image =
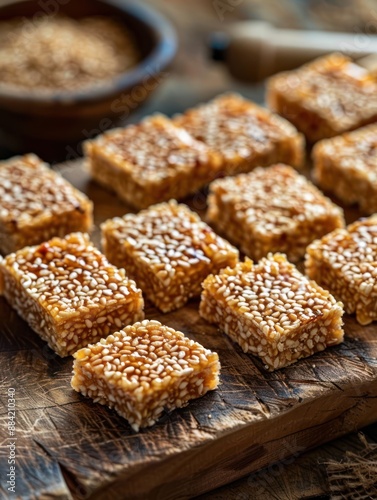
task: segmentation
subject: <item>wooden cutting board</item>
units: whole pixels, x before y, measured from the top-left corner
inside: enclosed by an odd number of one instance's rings
[[[244,353],[223,334],[198,316],[198,300],[194,300],[180,310],[163,315],[147,303],[146,318],[156,319],[183,332],[219,354],[222,366],[221,385],[218,389],[191,403],[185,408],[164,416],[156,426],[135,434],[125,421],[114,412],[79,395],[70,388],[72,358],[59,359],[1,298],[0,303],[0,455],[2,473],[0,491],[4,498],[9,498],[4,477],[9,468],[7,461],[10,441],[7,429],[7,390],[15,388],[16,410],[16,467],[16,496],[20,498],[50,499],[91,498],[108,500],[139,498],[168,499],[187,498],[210,490],[272,463],[297,454],[377,420],[377,325],[362,327],[351,317],[345,317],[346,338],[344,343],[280,371],[268,374],[257,359]],[[92,183],[81,162],[62,166],[62,174],[93,200],[96,227],[92,238],[99,245],[99,224],[107,218],[123,214],[128,210],[115,196]],[[199,194],[188,202],[202,212],[205,207],[205,194]]]

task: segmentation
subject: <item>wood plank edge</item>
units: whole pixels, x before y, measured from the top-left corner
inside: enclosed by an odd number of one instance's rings
[[[191,449],[157,463],[150,462],[133,473],[130,469],[111,483],[101,487],[90,495],[90,500],[122,499],[120,498],[134,499],[149,498],[171,500],[191,498],[233,481],[269,465],[296,457],[300,454],[327,442],[372,423],[377,420],[377,379],[358,385],[354,385],[343,391],[335,390],[317,399],[305,401],[274,418],[245,424],[217,439]]]

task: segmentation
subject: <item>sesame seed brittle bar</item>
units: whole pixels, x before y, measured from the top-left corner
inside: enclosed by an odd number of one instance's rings
[[[20,157],[15,157],[0,163],[0,252],[4,254],[10,253],[26,246],[37,244],[47,240],[54,236],[63,236],[71,232],[80,231],[86,232],[92,228],[92,202],[82,193],[76,189],[60,175],[53,171],[35,155],[30,154]]]
[[[343,302],[346,312],[351,314],[356,312],[356,319],[363,326],[377,320],[377,215],[358,221],[350,225],[345,229],[338,229],[319,240],[314,241],[308,248],[305,263],[307,275],[329,290],[336,297]]]
[[[120,198],[128,204],[138,209],[146,208],[150,205],[171,199],[181,199],[201,188],[217,177],[221,166],[220,158],[216,153],[212,152],[202,143],[194,139],[184,130],[177,127],[168,119],[160,114],[145,119],[139,124],[113,130],[101,135],[95,140],[86,142],[85,149],[92,177],[101,184],[115,191]]]
[[[313,149],[314,175],[320,187],[327,192],[335,194],[342,202],[348,205],[357,203],[365,214],[369,215],[377,212],[377,124],[373,124],[352,132],[318,142]]]
[[[270,252],[282,252],[287,254],[289,261],[296,262],[305,255],[305,249],[309,243],[338,227],[344,227],[343,212],[319,191],[311,182],[287,165],[278,164],[267,168],[258,168],[250,173],[217,180],[211,183],[208,201],[208,220],[233,243],[239,246],[241,251],[256,261]]]
[[[217,272],[222,268],[234,265],[238,262],[238,251],[226,241],[215,234],[212,229],[185,205],[171,201],[150,207],[136,215],[128,214],[120,218],[111,219],[102,224],[102,244],[105,254],[111,262],[118,266],[126,268],[128,273],[138,284],[149,299],[163,312],[168,312],[183,306],[192,297],[201,295],[201,283],[208,274]]]
[[[320,58],[303,66],[296,70],[280,73],[270,78],[267,87],[267,102],[270,108],[292,122],[300,131],[304,133],[309,142],[315,142],[322,139],[335,136],[347,131],[355,129],[367,124],[377,121],[377,80],[365,69],[351,61],[351,59],[341,54],[334,53]]]
[[[241,346],[242,350],[256,355],[263,361],[265,368],[271,371],[288,366],[300,359],[343,341],[342,319],[343,311],[342,304],[334,299],[330,293],[305,277],[281,254],[270,255],[255,264],[249,259],[233,268],[227,268],[218,275],[211,275],[204,281],[200,310],[201,317],[215,324]]]
[[[92,244],[87,235],[80,233],[73,233],[63,238],[54,238],[38,246],[25,248],[9,255],[0,261],[1,292],[10,304],[18,313],[48,344],[61,357],[67,356],[91,342],[95,342],[124,326],[144,318],[142,293],[133,282],[126,277],[124,269],[118,269],[109,263],[105,257]]]
[[[72,387],[78,392],[114,409],[127,420],[135,431],[154,424],[165,409],[170,410],[185,406],[189,400],[203,396],[208,391],[216,388],[219,381],[220,365],[218,355],[186,337],[182,333],[163,325],[157,321],[144,320],[115,333],[95,344],[82,349],[74,354],[75,359],[73,369]]]
[[[304,158],[304,138],[289,122],[252,102],[247,100],[236,94],[227,93],[217,97],[210,102],[188,110],[182,115],[176,117],[174,121],[179,126],[184,128],[196,139],[202,141],[212,150],[221,155],[223,164],[222,171],[228,175],[251,171],[257,166],[265,166],[280,162],[288,163],[298,168],[302,165]]]

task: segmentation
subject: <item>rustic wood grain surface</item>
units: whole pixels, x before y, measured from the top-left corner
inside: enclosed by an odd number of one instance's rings
[[[225,337],[198,317],[196,300],[180,311],[163,316],[162,321],[183,331],[219,352],[223,366],[222,385],[219,390],[162,419],[155,428],[134,435],[124,420],[111,411],[84,399],[69,388],[72,359],[61,360],[39,339],[4,301],[0,300],[0,471],[7,471],[8,433],[4,432],[7,414],[7,389],[16,387],[17,422],[17,497],[25,499],[118,498],[146,497],[145,492],[151,490],[150,498],[184,498],[204,492],[202,499],[283,500],[327,498],[326,472],[324,462],[330,458],[343,459],[346,450],[356,451],[362,447],[355,432],[312,451],[308,449],[377,420],[376,397],[376,327],[359,328],[351,318],[346,322],[346,343],[278,373],[266,374],[256,360],[244,354]],[[222,66],[208,63],[206,44],[209,30],[223,29],[225,22],[255,15],[287,27],[303,27],[294,2],[284,1],[245,0],[239,3],[223,2],[230,7],[220,21],[212,0],[174,0],[149,0],[168,15],[178,27],[180,50],[175,64],[162,78],[153,99],[142,110],[126,119],[133,122],[155,110],[172,114],[229,89],[236,90],[261,103],[263,98],[263,86],[245,86],[231,80]],[[126,209],[115,197],[91,183],[82,169],[74,164],[62,168],[63,173],[95,200],[96,223],[112,215],[125,213]],[[333,10],[333,25],[329,16],[322,16],[330,29],[343,21],[335,11],[344,13],[343,5],[327,2]],[[362,429],[370,440],[377,441],[377,425]],[[200,211],[204,209],[205,196],[200,194],[190,201]],[[368,23],[372,16],[366,0],[359,0],[353,4],[363,4]],[[351,27],[364,22],[351,14],[348,19]],[[66,153],[67,159],[78,157],[77,150],[68,149]],[[147,317],[162,318],[148,305]],[[11,498],[2,482],[0,498]],[[239,479],[229,485],[213,490],[218,485]],[[319,3],[307,2],[317,8],[321,18]],[[10,154],[3,150],[0,155],[5,158]],[[92,131],[83,131],[84,139]]]
[[[188,498],[208,491],[277,461],[288,460],[309,449],[373,422],[377,414],[377,343],[374,326],[360,327],[353,318],[346,317],[346,342],[276,373],[267,373],[256,358],[246,355],[222,333],[199,317],[197,299],[178,311],[163,315],[147,303],[146,315],[177,329],[219,353],[222,366],[221,385],[219,389],[190,404],[187,408],[165,415],[155,427],[134,434],[125,421],[114,412],[79,395],[70,388],[72,358],[60,359],[28,327],[2,298],[0,304],[0,352],[1,386],[0,429],[6,429],[6,397],[8,387],[16,388],[17,422],[17,493],[22,498],[96,498],[100,499],[135,498]],[[103,220],[126,212],[127,208],[110,193],[91,182],[81,161],[57,168],[77,187],[88,194],[95,204],[95,230],[92,238],[99,245],[99,225]],[[186,201],[195,209],[202,213],[206,199],[203,192]]]

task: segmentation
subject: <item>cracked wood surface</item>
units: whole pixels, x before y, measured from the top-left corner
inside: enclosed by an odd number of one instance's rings
[[[8,387],[16,388],[17,420],[17,494],[23,498],[48,499],[94,498],[98,499],[137,498],[189,498],[234,480],[277,461],[284,460],[377,420],[377,348],[376,325],[361,327],[350,316],[345,319],[346,339],[344,343],[280,371],[272,373],[265,372],[259,360],[245,354],[223,334],[198,316],[198,300],[194,300],[180,310],[163,315],[147,303],[146,317],[159,320],[218,352],[222,365],[221,384],[219,389],[191,403],[185,408],[163,416],[156,426],[138,433],[132,432],[126,421],[110,410],[82,397],[70,388],[72,358],[60,359],[27,326],[8,305],[4,299],[0,299],[0,366],[2,371],[0,401],[0,428],[4,430],[7,417],[6,396]],[[126,212],[126,207],[110,193],[91,183],[81,161],[60,168],[64,175],[95,202],[95,230],[92,239],[99,245],[99,225],[103,220]],[[2,468],[6,467],[5,456],[7,437],[2,430],[0,443]],[[202,197],[189,199],[191,207],[203,209]],[[0,493],[6,495],[2,482]]]

